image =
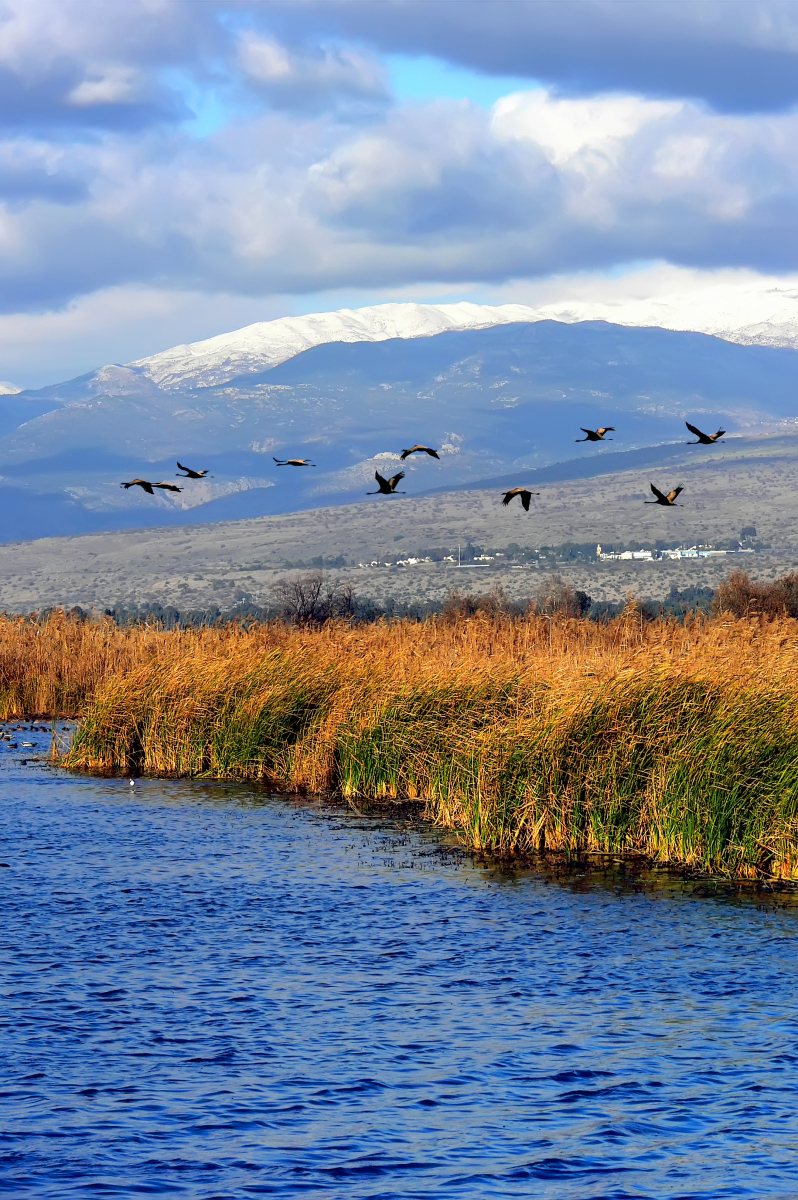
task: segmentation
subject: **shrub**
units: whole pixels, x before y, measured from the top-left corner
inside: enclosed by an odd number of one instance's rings
[[[716,613],[727,614],[740,618],[758,616],[773,620],[780,617],[798,617],[798,573],[794,572],[770,583],[752,581],[744,570],[736,570],[720,583],[714,598],[713,607]]]

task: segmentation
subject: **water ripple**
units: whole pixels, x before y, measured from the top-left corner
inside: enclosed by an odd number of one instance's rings
[[[564,888],[527,874],[511,880],[436,850],[429,836],[242,787],[145,781],[74,779],[3,750],[0,755],[2,921],[0,925],[0,1193],[27,1198],[173,1196],[210,1200],[263,1196],[367,1200],[534,1196],[570,1200],[798,1197],[798,994],[793,984],[798,914],[648,892],[618,896],[600,887]]]

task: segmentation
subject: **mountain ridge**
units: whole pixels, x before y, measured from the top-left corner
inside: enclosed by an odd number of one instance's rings
[[[553,320],[570,325],[601,320],[624,327],[669,329],[676,332],[695,332],[742,344],[798,349],[798,313],[776,311],[780,320],[734,322],[734,314],[728,305],[711,313],[693,314],[692,322],[681,323],[670,309],[677,304],[665,298],[655,301],[640,301],[623,304],[570,301],[536,307],[520,304],[487,305],[464,301],[448,304],[393,303],[258,322],[211,338],[176,346],[126,365],[140,370],[166,391],[184,386],[203,387],[216,386],[246,374],[253,374],[275,367],[309,349],[333,342],[375,342],[399,338],[405,340],[430,337],[445,332],[494,328],[499,325]]]
[[[383,322],[372,340],[316,344],[264,370],[250,371],[213,386],[163,388],[139,365],[108,366],[40,392],[0,397],[0,498],[5,510],[5,539],[233,519],[353,503],[373,488],[374,473],[398,470],[401,449],[418,441],[439,448],[440,460],[407,459],[405,488],[415,494],[500,485],[541,469],[583,478],[587,461],[596,464],[620,452],[633,454],[642,471],[701,452],[681,450],[685,419],[748,438],[734,453],[759,454],[755,437],[797,428],[798,356],[793,349],[738,345],[709,335],[590,322],[569,324],[547,320],[504,323],[477,329],[453,329],[411,338],[388,337],[396,328]],[[119,488],[121,480],[174,478],[176,459],[210,472],[203,481],[176,481],[183,491],[155,497]],[[581,427],[616,426],[607,445],[573,445]],[[310,457],[318,466],[307,470],[276,467],[272,457]],[[227,375],[243,368],[237,361],[226,366]],[[732,452],[718,447],[716,459]]]

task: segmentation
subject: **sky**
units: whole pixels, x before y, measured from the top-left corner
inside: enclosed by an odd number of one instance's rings
[[[552,303],[581,294],[653,299],[664,280],[711,296],[718,281],[739,278],[762,291],[798,281],[798,0],[227,0],[0,0],[0,377],[33,388],[265,319],[396,300]]]

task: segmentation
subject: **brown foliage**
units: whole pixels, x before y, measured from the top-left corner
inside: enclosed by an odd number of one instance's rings
[[[499,584],[488,594],[462,594],[458,591],[452,591],[444,602],[440,618],[446,623],[450,624],[479,615],[490,618],[509,618],[513,619],[522,616],[523,608],[510,599]]]
[[[468,845],[507,851],[540,847],[613,853],[628,851],[735,873],[768,873],[798,878],[798,624],[788,619],[644,621],[631,603],[623,615],[603,625],[558,615],[513,620],[479,613],[467,619],[383,622],[367,626],[331,621],[320,627],[219,628],[199,633],[152,634],[134,644],[123,630],[114,634],[129,657],[101,683],[84,713],[68,762],[75,767],[190,776],[267,780],[285,790],[338,788],[351,797],[424,797],[428,817],[459,832]]]
[[[798,618],[798,573],[793,572],[770,583],[752,581],[746,572],[740,569],[731,572],[729,576],[719,584],[713,603],[714,611],[719,614],[727,614],[739,618],[744,618],[760,616],[769,619],[784,617]]]
[[[543,616],[518,617],[517,608],[498,590],[489,597],[451,596],[441,617],[418,623],[410,621],[380,622],[369,626],[315,616],[300,609],[294,626],[278,621],[245,629],[235,624],[214,628],[165,631],[157,627],[119,628],[110,621],[83,622],[58,611],[41,623],[0,616],[0,718],[39,715],[77,716],[106,681],[120,681],[154,663],[227,662],[233,657],[256,664],[271,650],[330,657],[330,661],[354,666],[366,662],[394,680],[413,682],[420,672],[447,675],[453,666],[467,673],[533,671],[538,678],[578,681],[661,664],[705,661],[726,678],[756,662],[772,677],[795,659],[796,627],[784,614],[793,610],[796,575],[774,585],[752,584],[743,573],[734,573],[719,592],[723,615],[689,620],[683,625],[670,621],[643,622],[634,604],[628,605],[625,614],[602,625],[567,615],[571,602]],[[770,608],[761,599],[775,594],[779,601]],[[322,590],[323,605],[330,603]]]
[[[223,629],[181,630],[165,631],[156,626],[136,626],[120,630],[112,621],[88,622],[78,619],[75,614],[57,611],[40,623],[16,617],[0,616],[0,719],[27,716],[76,716],[108,678],[122,679],[135,670],[175,653],[190,656],[213,644],[218,648],[235,642],[246,635],[234,624]],[[259,627],[259,638],[268,637],[269,627]]]
[[[321,628],[288,626],[279,621],[246,629],[237,625],[200,629],[164,631],[157,627],[119,628],[110,621],[92,623],[71,620],[61,611],[40,624],[20,618],[0,617],[0,717],[31,715],[76,715],[103,682],[111,678],[120,680],[156,661],[161,664],[203,659],[224,660],[236,653],[257,662],[269,649],[291,648],[298,653],[330,654],[331,661],[371,662],[398,679],[412,680],[419,671],[445,672],[453,663],[471,673],[503,663],[506,670],[533,669],[540,677],[579,678],[586,671],[615,673],[628,667],[698,658],[720,664],[719,669],[732,672],[736,664],[769,659],[769,671],[787,659],[779,648],[796,643],[795,625],[790,621],[775,622],[768,633],[759,620],[697,619],[683,625],[670,621],[641,622],[632,604],[625,615],[602,625],[556,614],[552,620],[533,617],[511,619],[495,609],[469,616],[457,602],[446,616],[421,623],[401,621],[359,625],[330,621]]]

